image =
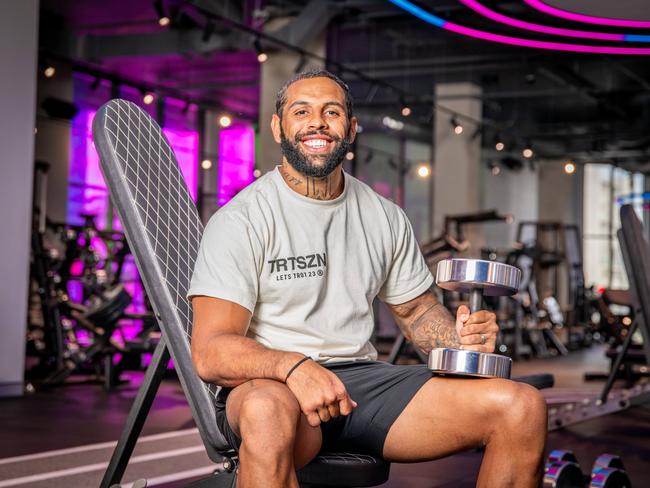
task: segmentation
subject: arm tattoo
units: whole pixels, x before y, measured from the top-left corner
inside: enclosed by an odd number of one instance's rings
[[[455,321],[447,309],[440,302],[432,305],[416,318],[406,324],[410,330],[413,343],[422,350],[427,353],[434,348],[445,347],[458,348],[460,345],[455,326]]]

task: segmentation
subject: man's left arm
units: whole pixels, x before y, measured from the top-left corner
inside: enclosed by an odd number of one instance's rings
[[[483,352],[494,352],[497,334],[499,330],[494,312],[480,311],[470,314],[468,306],[462,305],[458,308],[455,319],[442,303],[441,304],[430,290],[403,304],[387,304],[403,334],[410,341],[427,354],[432,349],[441,347],[461,349]]]

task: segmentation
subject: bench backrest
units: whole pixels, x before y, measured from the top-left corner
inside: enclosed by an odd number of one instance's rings
[[[218,454],[228,449],[226,442],[216,425],[214,400],[219,388],[202,382],[193,369],[190,348],[192,325],[191,305],[186,297],[203,229],[195,206],[190,196],[173,151],[158,125],[148,114],[131,102],[117,99],[104,104],[97,113],[93,125],[93,136],[100,159],[102,171],[140,273],[147,294],[151,302],[200,433],[211,458],[217,462],[222,457]]]

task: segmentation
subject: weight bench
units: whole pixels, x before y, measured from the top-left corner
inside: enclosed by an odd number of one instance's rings
[[[193,368],[190,349],[192,310],[186,296],[203,229],[199,216],[185,184],[172,149],[155,121],[135,104],[122,100],[113,100],[101,107],[93,123],[93,136],[112,201],[116,207],[146,290],[162,332],[161,340],[156,348],[100,487],[107,488],[120,482],[171,356],[209,458],[225,469],[188,486],[196,488],[234,487],[238,454],[230,448],[216,425],[214,400],[219,388],[201,381]],[[390,464],[370,455],[338,452],[330,453],[323,452],[297,473],[302,487],[367,487],[384,483],[388,478]]]

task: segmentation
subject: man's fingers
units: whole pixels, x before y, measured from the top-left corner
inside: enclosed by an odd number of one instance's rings
[[[315,411],[313,411],[305,414],[308,422],[310,426],[314,427],[318,427],[320,425],[321,421],[319,414]]]
[[[319,407],[317,411],[318,411],[318,415],[321,421],[322,422],[326,422],[330,420],[331,416],[327,407]]]
[[[485,334],[492,334],[498,332],[499,328],[495,323],[475,323],[466,325],[461,329],[460,334],[461,338],[465,336],[484,333]]]
[[[473,324],[487,323],[496,321],[496,315],[492,312],[482,310],[474,313],[469,316],[465,323],[465,328]]]
[[[354,408],[358,405],[346,394],[339,402],[339,410],[340,414],[346,416],[350,414]]]
[[[490,342],[495,340],[495,336],[492,334],[473,334],[469,335],[461,336],[460,341],[461,345],[484,345]]]
[[[470,316],[470,311],[468,307],[464,305],[460,305],[457,310],[456,317],[457,321],[463,322],[467,321]]]
[[[327,406],[327,409],[329,413],[331,418],[335,418],[339,416],[340,414],[339,402],[334,402],[334,403]]]

